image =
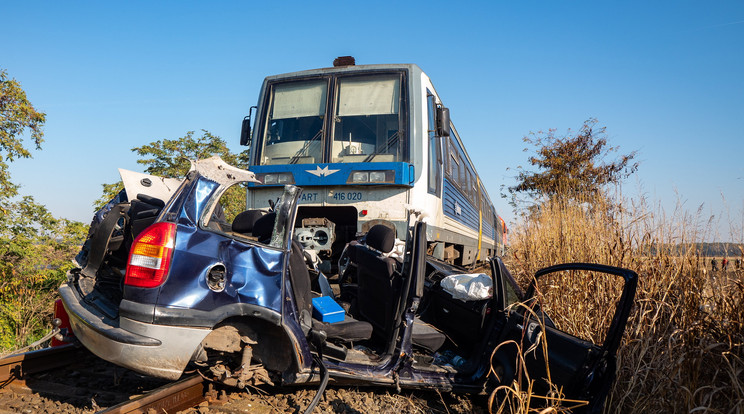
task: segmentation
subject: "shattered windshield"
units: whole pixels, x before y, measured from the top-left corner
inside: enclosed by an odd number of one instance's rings
[[[401,98],[400,75],[381,75],[346,77],[339,79],[336,95],[336,107],[333,127],[332,162],[388,162],[403,161],[403,145],[400,128],[400,104]]]
[[[275,207],[276,218],[272,235],[269,246],[287,248],[289,241],[288,237],[291,233],[290,231],[294,224],[295,214],[297,201],[302,192],[301,188],[290,185],[284,186],[284,191],[279,201]]]
[[[321,162],[323,143],[322,135],[327,96],[327,80],[311,80],[277,84],[273,86],[271,92],[269,116],[261,150],[260,165],[284,164],[304,164]]]

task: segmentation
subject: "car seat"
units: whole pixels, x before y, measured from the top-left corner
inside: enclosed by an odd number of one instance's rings
[[[357,273],[356,278],[358,286],[357,291],[357,311],[360,316],[371,323],[374,328],[374,334],[385,341],[390,340],[397,323],[397,315],[402,295],[403,277],[398,269],[399,264],[395,259],[382,255],[390,252],[394,246],[395,238],[394,230],[381,224],[372,227],[367,234],[364,245],[353,241],[348,247],[350,262],[356,265]],[[445,335],[432,326],[423,322],[415,317],[412,334],[412,343],[433,352],[443,345],[446,339]]]

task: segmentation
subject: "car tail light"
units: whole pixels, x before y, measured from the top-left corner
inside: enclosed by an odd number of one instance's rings
[[[54,319],[58,319],[60,332],[51,339],[50,347],[55,347],[67,344],[74,336],[69,320],[69,317],[65,309],[61,299],[57,299],[54,303]]]
[[[175,223],[157,222],[146,229],[134,240],[131,249],[125,277],[125,285],[149,288],[160,286],[164,281],[169,269],[173,251],[176,227]]]

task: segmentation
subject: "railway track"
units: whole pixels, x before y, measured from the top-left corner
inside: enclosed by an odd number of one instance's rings
[[[134,399],[126,401],[100,412],[110,414],[147,413],[154,409],[157,413],[164,412],[168,413],[180,411],[197,406],[206,400],[205,395],[206,387],[205,382],[201,376],[195,375],[166,385]]]
[[[220,394],[198,375],[192,376],[170,383],[139,375],[101,360],[82,348],[71,344],[60,347],[43,349],[10,356],[0,359],[0,413],[18,412],[27,413],[45,412],[82,413],[100,412],[121,414],[128,413],[173,413],[195,407],[209,399],[216,401],[225,398],[225,393]]]
[[[302,388],[279,388],[268,390],[268,394],[259,390],[248,392],[242,390],[217,388],[206,382],[199,376],[190,376],[175,382],[168,382],[137,374],[99,359],[83,348],[71,345],[29,352],[0,359],[0,414],[20,413],[25,414],[48,413],[81,414],[100,413],[176,413],[182,410],[187,414],[234,414],[246,412],[264,414],[291,412],[304,412],[316,393],[316,389]],[[326,392],[323,400],[314,412],[417,413],[423,412],[444,413],[478,412],[470,401],[461,396],[450,396],[437,393],[414,392],[399,394],[391,393],[388,388],[354,390],[347,387],[331,387]]]

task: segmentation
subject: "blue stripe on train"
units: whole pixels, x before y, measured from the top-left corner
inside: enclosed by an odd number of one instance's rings
[[[411,187],[415,176],[413,165],[405,162],[370,162],[366,163],[326,163],[270,165],[252,166],[248,169],[256,174],[288,172],[292,173],[297,186],[315,186],[346,185],[351,173],[355,171],[394,171],[394,183],[354,183],[354,185],[401,185]],[[267,187],[280,185],[264,185]],[[248,186],[257,186],[252,183]]]

